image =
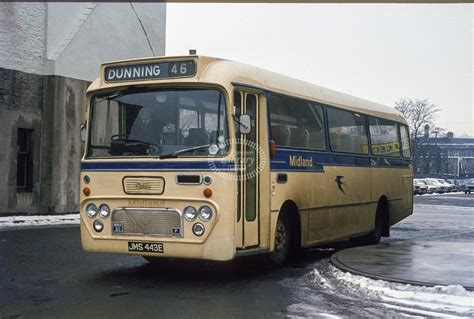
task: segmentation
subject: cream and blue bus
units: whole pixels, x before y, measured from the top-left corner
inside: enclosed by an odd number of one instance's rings
[[[167,257],[219,260],[223,261],[246,255],[263,254],[273,263],[280,264],[297,249],[347,239],[366,244],[376,243],[384,236],[389,236],[389,227],[413,213],[412,180],[413,176],[408,125],[403,116],[392,108],[344,94],[245,64],[211,57],[191,55],[190,56],[147,58],[106,63],[101,66],[100,77],[91,84],[87,92],[85,153],[81,162],[80,189],[81,244],[85,251],[141,255],[148,259]]]

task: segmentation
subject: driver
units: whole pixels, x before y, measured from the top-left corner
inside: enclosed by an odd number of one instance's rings
[[[131,128],[129,138],[134,139],[156,145],[161,145],[161,134],[160,134],[162,127],[161,123],[156,119],[153,108],[149,106],[143,106],[140,110]]]

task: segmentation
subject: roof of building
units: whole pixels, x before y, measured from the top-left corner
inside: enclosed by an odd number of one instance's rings
[[[406,123],[404,117],[397,111],[394,108],[339,92],[334,90],[299,80],[250,65],[229,60],[205,56],[180,56],[176,57],[158,57],[109,62],[101,65],[101,75],[105,67],[115,64],[133,64],[146,62],[148,63],[156,61],[171,60],[197,59],[197,76],[190,78],[149,80],[141,82],[145,85],[149,85],[166,82],[181,83],[199,82],[210,83],[219,83],[229,88],[233,85],[238,84],[244,84],[271,91],[307,99],[359,112],[390,119],[399,122]],[[102,79],[98,79],[91,84],[88,91],[93,91],[98,89],[132,85],[136,85],[136,82],[105,83]]]
[[[474,146],[474,137],[462,137],[458,138],[456,137],[450,138],[446,137],[438,138],[431,137],[426,140],[423,141],[423,144],[435,144],[439,146]]]

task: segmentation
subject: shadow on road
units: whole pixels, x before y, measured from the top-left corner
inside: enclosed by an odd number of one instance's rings
[[[143,259],[143,264],[131,266],[125,264],[112,270],[96,272],[94,278],[89,279],[96,284],[109,284],[122,281],[130,284],[155,286],[161,284],[171,284],[180,286],[182,284],[200,284],[220,286],[227,284],[244,280],[258,280],[264,277],[270,277],[275,280],[301,275],[301,273],[313,268],[314,263],[329,257],[338,250],[350,247],[349,242],[335,243],[329,247],[322,247],[302,250],[296,257],[290,260],[282,267],[274,268],[265,263],[262,256],[241,257],[231,261],[223,262],[168,258],[158,258],[150,262]]]

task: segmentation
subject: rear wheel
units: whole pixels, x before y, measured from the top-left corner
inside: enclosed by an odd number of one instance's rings
[[[356,246],[373,245],[379,243],[382,236],[383,235],[386,222],[386,206],[384,201],[379,202],[377,207],[375,223],[374,230],[369,233],[369,234],[362,236],[350,239],[351,243]]]

